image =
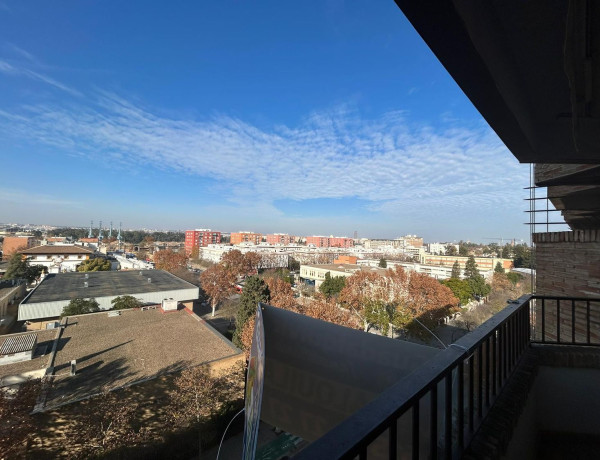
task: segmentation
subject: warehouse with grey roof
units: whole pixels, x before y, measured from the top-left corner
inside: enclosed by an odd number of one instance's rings
[[[37,320],[58,317],[71,300],[77,298],[94,298],[99,304],[100,309],[107,310],[112,308],[111,301],[119,296],[129,295],[137,298],[144,304],[159,304],[166,299],[172,299],[178,302],[195,301],[199,296],[199,288],[194,285],[175,276],[168,272],[160,270],[143,270],[141,271],[103,271],[83,273],[77,272],[50,274],[20,303],[18,314],[18,320]]]

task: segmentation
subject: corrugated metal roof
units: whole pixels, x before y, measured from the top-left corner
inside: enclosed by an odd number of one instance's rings
[[[37,340],[37,334],[35,333],[7,337],[0,347],[0,355],[4,355],[22,352],[27,351],[31,351],[35,347]]]

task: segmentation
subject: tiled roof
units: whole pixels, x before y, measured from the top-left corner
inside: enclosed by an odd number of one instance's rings
[[[81,246],[73,245],[45,245],[43,246],[39,246],[20,251],[21,254],[32,255],[43,254],[41,255],[62,254],[91,254],[95,251]]]

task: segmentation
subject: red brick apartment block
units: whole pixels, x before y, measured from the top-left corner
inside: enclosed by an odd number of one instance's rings
[[[12,255],[17,252],[21,250],[31,248],[34,244],[34,237],[28,236],[5,236],[4,239],[2,248],[3,250],[3,256],[5,260]]]
[[[335,247],[346,248],[353,247],[354,241],[352,238],[340,237],[308,236],[310,237],[306,237],[306,245],[313,245],[317,247]]]
[[[269,244],[280,244],[284,245],[293,244],[295,241],[295,236],[286,234],[276,233],[274,234],[270,234],[266,235],[266,242]]]
[[[221,232],[213,231],[209,229],[197,229],[195,230],[187,230],[185,233],[185,243],[184,245],[186,254],[191,254],[194,247],[205,247],[209,244],[217,244],[221,242]]]
[[[236,233],[231,233],[230,238],[230,243],[236,245],[234,244],[248,243],[252,243],[257,245],[261,243],[262,239],[262,234],[258,233],[246,232],[234,232]]]

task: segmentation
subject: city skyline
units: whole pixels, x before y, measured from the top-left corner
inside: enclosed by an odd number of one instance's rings
[[[494,134],[392,2],[378,2],[365,6],[332,2],[312,5],[245,4],[186,5],[174,10],[147,3],[55,6],[4,2],[0,20],[0,81],[3,87],[0,111],[3,168],[13,171],[0,186],[0,220],[86,227],[90,215],[129,223],[130,227],[186,229],[201,226],[225,231],[250,230],[265,233],[360,235],[383,239],[413,232],[431,241],[504,237],[527,239],[522,202],[530,168],[519,164]]]

